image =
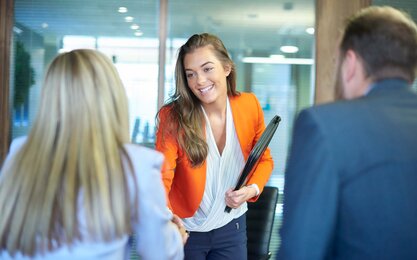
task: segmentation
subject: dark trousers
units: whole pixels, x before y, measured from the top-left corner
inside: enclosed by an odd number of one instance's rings
[[[185,253],[185,260],[227,260],[225,259],[234,260],[247,260],[247,247],[246,224],[246,213],[240,217],[236,219],[234,219],[223,227],[207,232],[191,232],[184,249]]]

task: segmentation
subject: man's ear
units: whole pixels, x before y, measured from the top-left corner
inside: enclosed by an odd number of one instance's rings
[[[341,74],[343,82],[343,95],[346,99],[350,99],[359,97],[364,95],[368,88],[370,83],[369,79],[367,79],[362,58],[353,50],[348,50],[345,55],[342,63]]]
[[[348,50],[345,55],[342,65],[342,75],[344,82],[348,83],[348,82],[352,81],[358,72],[358,61],[359,63],[358,57],[354,51],[350,50]]]

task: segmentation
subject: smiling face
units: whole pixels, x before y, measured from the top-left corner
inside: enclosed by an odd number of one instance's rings
[[[204,107],[211,105],[221,104],[222,102],[226,102],[227,96],[227,84],[226,77],[230,74],[231,66],[226,64],[224,66],[219,59],[215,56],[212,45],[201,47],[196,49],[192,52],[185,55],[183,62],[188,85],[190,89],[194,94],[202,103]]]

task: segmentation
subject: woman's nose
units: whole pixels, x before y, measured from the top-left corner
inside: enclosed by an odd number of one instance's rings
[[[202,84],[206,82],[207,79],[205,75],[199,74],[197,74],[197,82],[198,84]]]

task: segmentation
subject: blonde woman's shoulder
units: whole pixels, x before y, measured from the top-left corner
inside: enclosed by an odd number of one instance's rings
[[[148,166],[160,168],[163,162],[164,158],[163,154],[151,148],[146,147],[141,145],[135,144],[129,143],[131,144],[125,144],[124,146],[128,154],[130,159],[134,165],[140,165],[147,164]],[[137,162],[138,164],[134,163]]]
[[[6,165],[7,165],[11,162],[13,158],[16,154],[22,147],[26,141],[28,137],[24,136],[14,138],[10,146],[10,148],[2,167],[0,166],[0,170],[2,171],[6,169],[7,168]]]
[[[26,141],[27,140],[27,136],[21,136],[14,139],[13,140],[10,147],[9,153],[13,154],[14,153],[21,148]]]

